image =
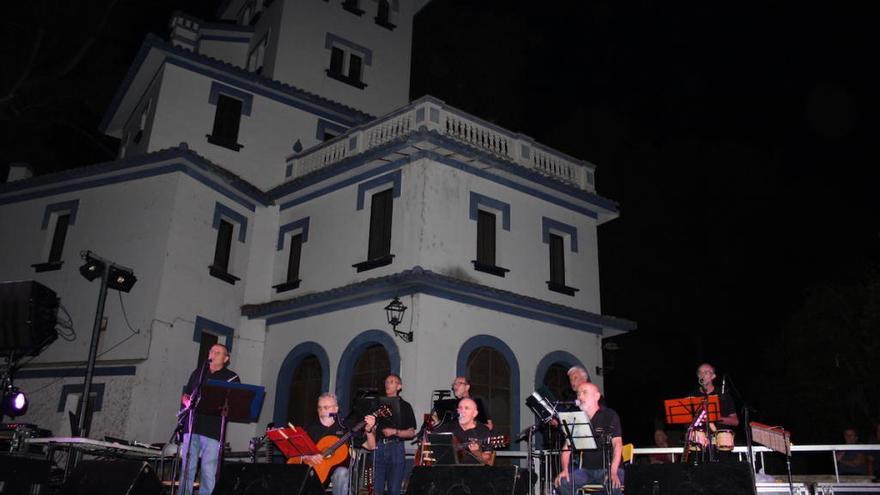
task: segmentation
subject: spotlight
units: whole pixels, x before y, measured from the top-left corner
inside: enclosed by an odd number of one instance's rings
[[[124,292],[129,292],[137,280],[137,279],[132,272],[121,269],[115,265],[111,265],[109,272],[108,287],[114,289]]]
[[[92,281],[101,276],[104,270],[104,264],[100,261],[93,258],[89,252],[88,252],[82,256],[87,262],[81,266],[79,270],[83,277],[89,281]]]
[[[2,405],[3,414],[14,418],[15,417],[23,415],[27,411],[28,405],[28,401],[25,393],[21,391],[16,387],[11,387],[3,394]]]

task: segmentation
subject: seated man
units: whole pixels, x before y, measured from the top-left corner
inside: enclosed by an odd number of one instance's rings
[[[587,382],[578,385],[577,394],[580,409],[585,412],[591,423],[599,445],[598,449],[581,451],[577,453],[575,457],[577,468],[570,472],[570,466],[572,458],[570,450],[563,451],[561,455],[561,470],[554,483],[560,495],[566,495],[586,484],[604,484],[606,477],[603,459],[602,437],[607,437],[611,439],[612,453],[611,457],[610,476],[613,495],[620,495],[624,476],[624,470],[620,468],[622,457],[622,431],[619,417],[613,409],[599,406],[600,392],[595,384]]]
[[[324,393],[318,397],[318,420],[306,426],[305,431],[316,444],[326,436],[342,437],[346,432],[337,416],[339,408],[336,396],[331,393]],[[343,462],[334,468],[329,479],[332,483],[332,489],[333,495],[347,495],[349,491],[350,475],[347,463]],[[353,443],[373,451],[376,445],[375,424],[377,419],[371,415],[363,417],[365,426],[362,432],[354,436]],[[313,466],[326,462],[321,454],[306,456],[303,461]],[[355,425],[346,425],[350,427]]]
[[[487,426],[476,421],[479,411],[475,401],[470,398],[462,398],[459,402],[457,407],[458,419],[456,423],[445,423],[433,431],[437,433],[451,433],[461,447],[461,451],[458,455],[459,462],[465,464],[484,464],[491,465],[494,459],[491,448],[480,444],[492,435]]]

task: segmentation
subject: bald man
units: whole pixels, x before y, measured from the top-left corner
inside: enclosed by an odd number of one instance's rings
[[[570,450],[562,451],[561,459],[562,469],[554,483],[557,487],[560,494],[565,495],[571,493],[573,483],[575,489],[587,484],[603,484],[606,479],[603,450],[601,446],[603,438],[610,438],[612,451],[610,469],[609,469],[613,495],[620,495],[625,472],[620,467],[622,456],[622,430],[619,417],[615,411],[599,404],[601,393],[595,384],[587,382],[578,385],[577,394],[580,409],[585,412],[591,423],[600,445],[599,449],[576,452],[574,471],[570,466],[572,458]]]
[[[491,464],[493,458],[491,448],[487,446],[481,446],[481,443],[491,436],[491,432],[486,425],[475,421],[479,414],[477,403],[472,398],[463,398],[459,400],[457,408],[458,420],[452,423],[447,422],[436,429],[435,433],[452,433],[459,445],[466,445],[469,453],[463,453],[459,455],[459,462],[466,464]]]

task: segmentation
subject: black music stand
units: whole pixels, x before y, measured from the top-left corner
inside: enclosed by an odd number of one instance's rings
[[[265,395],[265,389],[261,386],[227,382],[220,380],[209,380],[202,386],[200,399],[196,409],[197,414],[212,416],[220,416],[221,424],[217,470],[215,476],[218,485],[223,459],[223,453],[225,444],[226,426],[229,421],[247,423],[257,421]]]

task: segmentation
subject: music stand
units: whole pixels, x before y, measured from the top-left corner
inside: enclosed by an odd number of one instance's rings
[[[457,419],[458,415],[457,410],[457,406],[459,399],[451,399],[436,400],[433,404],[434,410],[439,420],[440,425],[448,420],[451,421]]]
[[[699,396],[697,397],[686,397],[664,400],[664,406],[667,424],[685,424],[692,423],[696,415],[702,408],[704,404],[705,396]],[[720,418],[720,403],[718,395],[708,395],[708,401],[706,402],[707,414],[708,414],[707,421],[714,422]]]
[[[309,456],[316,455],[321,453],[315,444],[302,427],[291,426],[267,430],[267,437],[279,448],[286,458]]]
[[[226,431],[226,424],[230,421],[247,423],[257,421],[265,395],[265,389],[261,386],[227,382],[220,380],[208,380],[201,388],[200,398],[195,411],[200,414],[212,416],[220,416],[221,422],[218,462],[215,477],[218,483],[222,465]]]
[[[564,438],[568,442],[571,453],[569,457],[569,471],[571,477],[573,475],[574,455],[575,451],[590,450],[596,450],[598,447],[592,425],[584,411],[579,410],[571,412],[559,412],[558,416]],[[574,493],[574,487],[573,478],[569,478],[569,482]]]
[[[460,463],[456,454],[452,433],[428,433],[428,442],[430,446],[430,459],[433,465],[456,465]]]

